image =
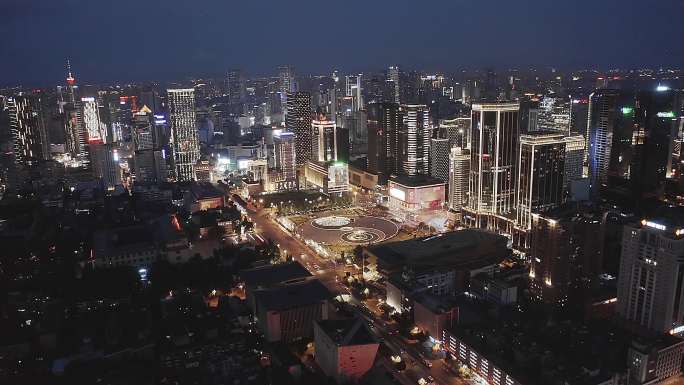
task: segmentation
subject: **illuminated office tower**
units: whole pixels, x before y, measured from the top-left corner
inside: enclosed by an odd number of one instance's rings
[[[15,164],[25,166],[36,164],[38,161],[46,159],[49,153],[46,147],[47,143],[47,135],[41,111],[40,99],[36,97],[31,98],[23,95],[7,98],[6,103],[9,119],[9,127],[12,140],[14,160]]]
[[[284,65],[279,67],[278,68],[278,91],[280,95],[281,100],[282,110],[285,110],[287,105],[287,101],[289,94],[294,93],[297,91],[294,75],[294,68],[289,65]]]
[[[617,313],[624,319],[634,324],[654,331],[681,335],[684,329],[684,268],[684,213],[681,207],[668,207],[657,216],[642,219],[639,223],[624,226],[618,283],[618,296]]]
[[[392,94],[394,103],[401,104],[400,95],[400,71],[398,66],[390,66],[388,70],[387,77],[387,82]]]
[[[666,179],[673,176],[673,156],[675,139],[679,136],[679,116],[682,107],[681,94],[664,86],[660,86],[654,91],[642,91],[637,94],[635,107],[633,139],[634,153],[631,163],[632,184],[639,194],[656,195],[662,187]]]
[[[171,139],[173,150],[173,162],[176,180],[179,181],[190,181],[196,179],[195,165],[200,156],[198,140],[198,133],[196,127],[195,104],[194,89],[167,89],[168,116],[171,132]]]
[[[443,119],[439,121],[439,128],[440,136],[448,138],[450,147],[456,146],[463,148],[469,148],[470,144],[469,136],[471,129],[471,116],[466,117],[459,117],[451,119]]]
[[[583,135],[578,134],[574,134],[569,136],[565,136],[562,140],[566,143],[564,181],[563,185],[566,192],[571,181],[577,180],[583,178],[583,165],[585,150],[585,140]]]
[[[452,147],[449,156],[449,177],[448,181],[449,185],[449,208],[457,212],[467,205],[468,198],[470,166],[470,151],[459,147]]]
[[[369,103],[367,112],[368,116],[367,124],[368,134],[368,167],[369,171],[378,175],[380,183],[386,182],[390,175],[396,171],[395,164],[395,158],[397,154],[397,145],[396,138],[398,126],[401,122],[401,117],[398,104],[394,103]]]
[[[338,158],[337,127],[335,122],[326,119],[325,115],[319,115],[317,119],[312,121],[311,127],[312,133],[312,160],[320,162],[336,161]]]
[[[429,112],[427,105],[417,104],[412,104],[408,105],[401,105],[400,109],[402,117],[401,125],[398,127],[397,136],[398,153],[397,156],[397,171],[402,174],[409,176],[414,176],[419,174],[428,175],[429,171],[429,158],[430,140],[432,136],[432,127],[430,123]]]
[[[106,128],[102,122],[100,116],[98,104],[95,98],[91,97],[83,97],[81,99],[79,115],[79,124],[84,132],[88,144],[100,144],[106,142]]]
[[[282,133],[273,136],[274,144],[275,167],[280,172],[282,180],[296,180],[296,165],[295,161],[296,157],[295,142],[295,134],[291,132],[280,132]]]
[[[516,170],[519,130],[518,123],[519,105],[515,103],[477,103],[472,105],[471,150],[471,157],[468,208],[471,218],[470,225],[474,227],[493,227],[489,220],[495,217],[509,216],[515,208],[515,188]]]
[[[311,104],[311,98],[309,93],[305,92],[294,92],[287,95],[286,125],[286,129],[295,133],[296,161],[296,166],[304,166],[311,157],[312,153]]]
[[[346,96],[352,97],[352,111],[358,111],[363,108],[363,103],[361,82],[362,74],[356,75],[350,75],[346,76]]]
[[[449,174],[449,157],[450,151],[449,140],[445,138],[432,138],[430,141],[429,157],[430,165],[430,176],[441,180],[447,182]]]
[[[542,131],[546,131],[550,130],[569,134],[571,126],[571,104],[570,100],[566,100],[558,97],[553,97],[545,96],[540,102],[535,114],[536,120],[536,130]]]
[[[520,136],[520,144],[518,164],[517,205],[517,225],[523,229],[530,229],[531,227],[533,213],[543,213],[559,206],[563,203],[564,195],[564,178],[566,147],[563,134],[551,131],[539,131]]]
[[[607,185],[613,139],[613,134],[618,123],[618,106],[620,94],[617,90],[602,89],[595,92],[590,95],[589,102],[588,123],[587,127],[588,133],[587,140],[589,173],[590,193],[593,200],[600,199],[600,193]]]
[[[112,144],[94,143],[90,145],[91,169],[95,178],[100,180],[104,183],[105,187],[110,189],[121,183],[121,177],[118,162],[118,155]]]

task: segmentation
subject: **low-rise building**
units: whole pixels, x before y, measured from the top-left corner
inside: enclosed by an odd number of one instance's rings
[[[258,327],[264,335],[266,340],[270,342],[291,342],[305,338],[313,338],[313,322],[328,319],[328,300],[333,297],[329,290],[319,281],[314,279],[290,283],[286,283],[270,288],[254,291],[255,315]]]
[[[630,369],[629,371],[632,382],[640,385],[660,383],[668,379],[682,374],[682,359],[684,355],[684,340],[678,338],[673,336],[665,335],[655,338],[641,338],[633,340],[628,351],[628,362]]]
[[[458,307],[454,305],[451,301],[441,298],[426,294],[422,294],[413,300],[413,319],[416,326],[422,331],[426,333],[435,340],[439,341],[445,329],[454,326],[457,321],[458,315]]]
[[[132,266],[137,267],[150,266],[156,259],[159,254],[158,249],[153,241],[149,238],[149,231],[145,225],[140,225],[115,229],[96,231],[93,236],[93,243],[92,256],[96,267]]]
[[[184,204],[187,210],[191,212],[219,208],[225,205],[225,193],[211,184],[206,182],[200,183],[193,183],[184,196]]]
[[[386,278],[395,277],[394,281],[414,282],[428,288],[431,293],[437,295],[453,295],[457,291],[466,291],[470,277],[480,272],[492,272],[504,258],[511,254],[505,237],[483,230],[469,229],[443,233],[437,235],[374,245],[364,248],[363,253],[368,266],[376,267],[377,271]]]
[[[318,189],[325,194],[334,195],[339,195],[345,192],[349,191],[349,187],[348,164],[341,161],[332,161],[324,162],[308,161],[305,166],[305,177],[307,186]]]
[[[378,350],[379,344],[372,335],[361,318],[356,319],[322,320],[314,323],[314,334],[315,360],[326,375],[333,378],[339,383],[354,383],[372,368]]]
[[[432,210],[444,208],[445,198],[445,182],[425,175],[411,177],[401,176],[391,178],[388,183],[389,199],[389,208],[397,212],[403,212],[409,215],[422,210]]]
[[[471,278],[469,292],[479,298],[498,305],[509,305],[517,302],[517,284],[509,281],[491,276],[487,274],[479,274]]]
[[[349,184],[366,189],[371,191],[375,190],[379,183],[378,175],[362,169],[350,165],[348,170],[349,174]]]
[[[287,282],[300,281],[312,276],[308,270],[297,261],[278,264],[261,266],[241,271],[240,276],[245,285],[245,292],[248,306],[254,313],[256,310],[254,299],[254,292],[260,290],[266,289]]]

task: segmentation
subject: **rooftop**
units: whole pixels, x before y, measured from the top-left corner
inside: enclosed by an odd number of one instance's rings
[[[265,287],[289,281],[310,277],[311,275],[305,267],[298,262],[297,261],[273,265],[267,265],[241,271],[240,275],[246,283],[248,287]]]
[[[407,264],[416,267],[443,267],[478,268],[501,262],[510,252],[507,246],[507,238],[487,231],[474,229],[465,229],[431,236],[396,242],[380,244],[368,247],[366,251],[378,258],[378,263],[388,266],[402,267]]]
[[[364,321],[359,318],[353,318],[351,319],[327,320],[322,320],[316,321],[318,325],[331,339],[337,346],[363,345],[377,343],[375,339],[369,331]]]
[[[254,295],[258,306],[268,311],[279,311],[316,304],[328,299],[332,298],[332,293],[318,280],[312,279],[293,283],[286,283],[271,288],[254,291]]]
[[[210,183],[193,183],[191,187],[191,191],[193,195],[196,200],[206,199],[219,198],[224,196],[224,194],[221,190],[214,186]]]
[[[391,176],[390,181],[401,185],[407,187],[416,187],[438,185],[445,185],[445,182],[439,179],[431,177],[427,175],[407,176],[402,175],[398,176]]]

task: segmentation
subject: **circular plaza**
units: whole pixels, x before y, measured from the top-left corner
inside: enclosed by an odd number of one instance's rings
[[[304,239],[310,239],[316,242],[328,245],[366,245],[381,242],[395,236],[399,232],[399,227],[391,221],[383,218],[371,216],[362,216],[356,217],[337,215],[331,215],[308,220],[302,223],[298,226],[297,231]]]

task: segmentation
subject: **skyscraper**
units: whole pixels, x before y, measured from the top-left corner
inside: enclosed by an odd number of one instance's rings
[[[116,151],[111,143],[106,144],[98,143],[92,143],[90,146],[91,166],[94,178],[102,180],[106,188],[112,188],[118,184],[120,184],[120,175],[118,163],[118,158]]]
[[[666,178],[671,176],[673,168],[672,159],[674,141],[678,136],[678,116],[681,106],[680,95],[674,90],[662,86],[654,91],[642,91],[637,94],[633,136],[634,153],[631,164],[632,183],[638,193],[649,195],[657,195]]]
[[[583,178],[583,165],[585,149],[585,140],[583,135],[578,134],[574,134],[569,136],[565,136],[563,139],[566,151],[565,156],[565,161],[564,180],[563,187],[566,192],[571,181],[577,180]]]
[[[684,212],[679,208],[670,207],[660,214],[630,225],[625,225],[622,240],[622,251],[618,281],[618,298],[617,313],[627,321],[653,331],[677,334],[684,332],[684,249]]]
[[[540,102],[535,116],[537,121],[536,124],[536,130],[550,130],[569,134],[571,127],[571,101],[558,97],[545,96]]]
[[[309,92],[294,92],[287,95],[286,125],[286,129],[295,133],[296,155],[296,162],[297,166],[304,166],[307,160],[311,159],[312,151],[312,147],[311,124],[312,120],[311,113],[311,100]]]
[[[472,104],[471,155],[468,209],[472,218],[471,225],[475,227],[491,227],[489,219],[495,216],[507,216],[512,213],[515,206],[515,185],[518,142],[519,133],[518,122],[519,105],[515,103]]]
[[[195,165],[200,156],[198,140],[198,133],[196,127],[195,106],[194,89],[167,89],[167,99],[169,116],[168,116],[171,132],[171,140],[173,147],[173,161],[176,180],[181,181],[188,181],[196,179],[195,169]]]
[[[611,149],[613,141],[613,134],[617,123],[618,106],[620,94],[617,90],[602,89],[591,94],[589,100],[587,147],[589,149],[588,156],[590,191],[593,200],[599,199],[601,190],[607,186],[608,180],[608,173],[611,155]]]
[[[532,299],[542,302],[564,305],[568,297],[568,290],[573,281],[582,285],[586,285],[596,278],[602,271],[602,260],[603,238],[601,216],[597,213],[565,206],[544,214],[533,214],[530,235],[530,259],[531,263],[529,275],[530,283],[529,287]]]
[[[387,81],[392,97],[392,101],[397,104],[401,103],[400,94],[400,71],[398,66],[390,66],[387,73]]]
[[[395,158],[397,154],[397,145],[396,138],[398,126],[401,122],[401,116],[399,110],[399,105],[395,103],[370,103],[368,106],[368,118],[367,122],[368,134],[368,170],[378,175],[380,183],[386,182],[390,175],[396,171],[395,164]]]
[[[25,166],[36,164],[38,161],[46,159],[49,153],[46,153],[47,137],[45,126],[41,112],[40,99],[26,96],[17,96],[8,98],[6,104],[8,109],[10,133],[12,140],[14,160],[15,164]]]
[[[449,140],[445,138],[431,138],[430,143],[429,157],[430,165],[430,176],[441,180],[447,183],[449,175],[449,155],[450,153]]]
[[[312,160],[320,162],[338,161],[338,148],[337,127],[335,122],[326,119],[325,115],[319,115],[317,119],[313,120],[311,126],[312,134]]]
[[[89,144],[106,143],[106,128],[101,119],[98,104],[94,97],[83,97],[81,100],[79,114],[79,124],[85,136],[87,143]]]
[[[465,149],[470,147],[470,141],[469,137],[471,129],[471,116],[459,117],[451,119],[443,119],[439,121],[439,131],[440,137],[445,137],[449,139],[449,147],[457,146]]]
[[[470,151],[459,147],[452,147],[450,151],[449,160],[449,208],[457,212],[467,205],[468,195],[470,160]]]
[[[230,105],[239,105],[244,103],[246,98],[245,78],[241,70],[234,69],[227,72],[226,81],[226,91],[228,95],[228,101]]]
[[[280,94],[282,107],[285,107],[290,93],[293,93],[297,91],[294,75],[294,68],[289,65],[278,66],[278,90]],[[286,108],[281,108],[284,110]]]
[[[520,228],[530,229],[532,222],[532,214],[548,211],[561,205],[564,199],[564,180],[566,145],[563,134],[551,131],[539,131],[520,136],[520,144],[518,165],[517,204],[517,223]]]
[[[407,105],[401,105],[400,110],[401,110],[402,122],[397,132],[397,144],[398,148],[397,159],[397,171],[402,174],[409,176],[414,176],[420,174],[427,175],[429,172],[429,158],[430,140],[432,136],[432,126],[430,122],[429,111],[427,106],[422,104],[411,104]]]
[[[275,166],[280,175],[280,179],[283,181],[296,181],[296,165],[295,134],[291,132],[283,132],[278,135],[274,135],[274,148]]]
[[[362,74],[356,75],[350,75],[346,76],[346,96],[352,97],[352,111],[358,111],[363,108],[363,100],[362,93],[361,80]]]

